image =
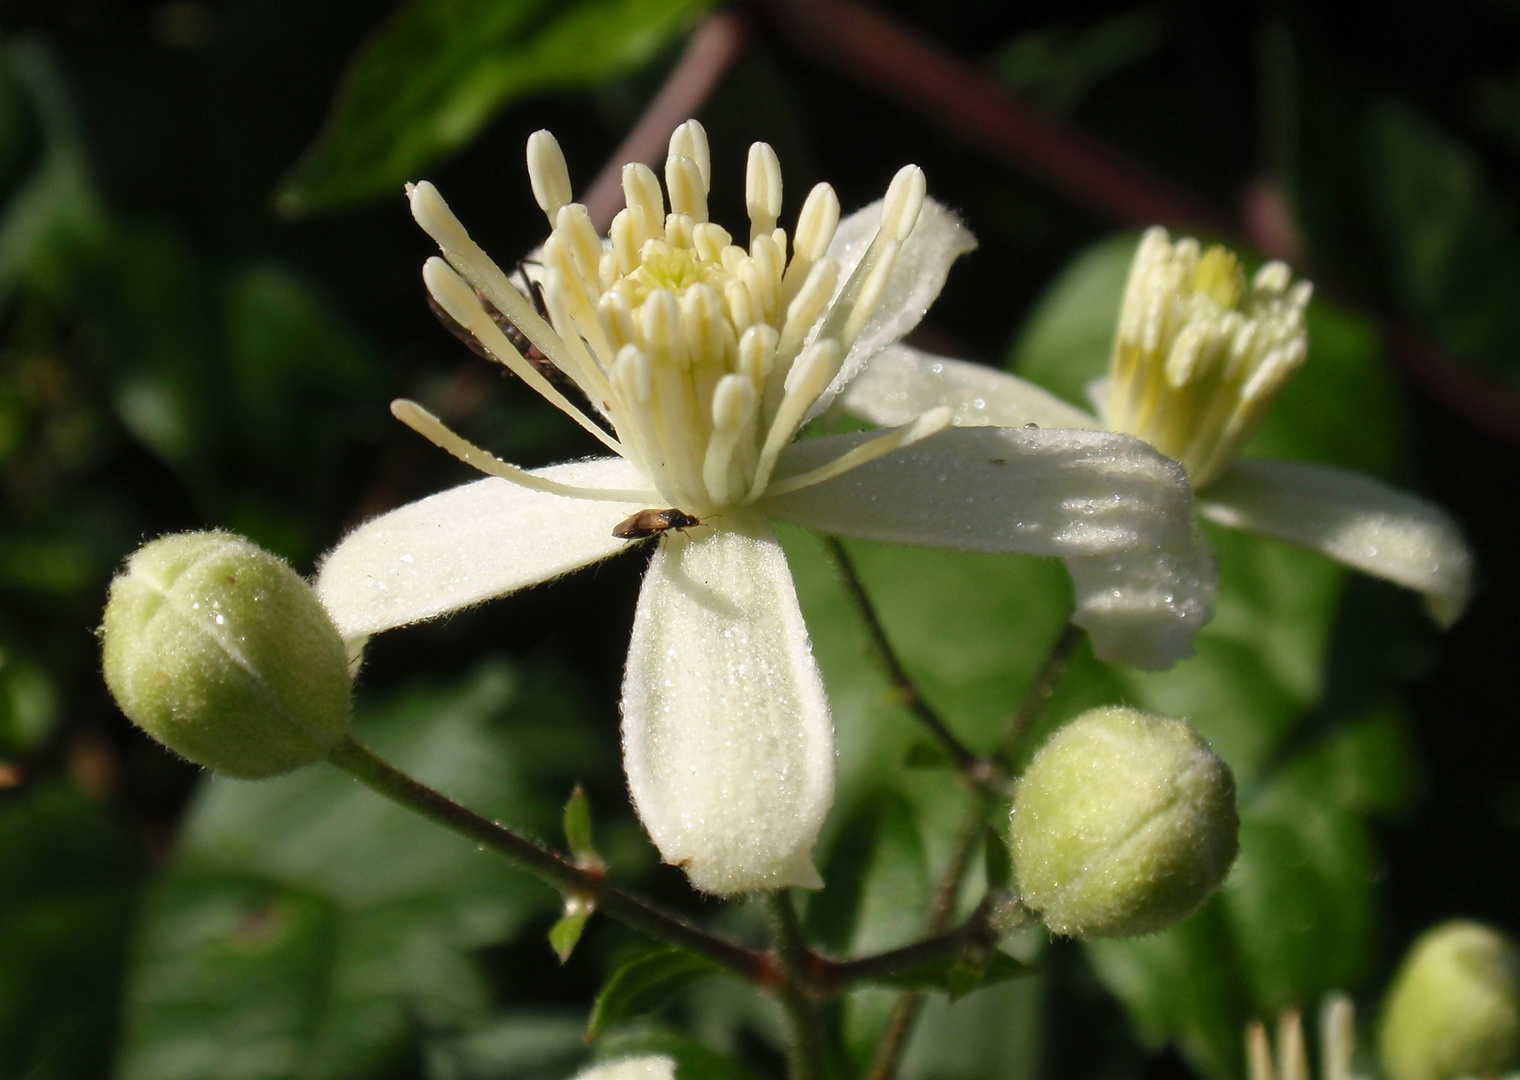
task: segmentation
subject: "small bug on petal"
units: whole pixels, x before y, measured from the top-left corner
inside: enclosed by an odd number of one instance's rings
[[[614,528],[613,533],[615,537],[627,540],[638,540],[665,533],[670,530],[685,531],[702,523],[701,519],[674,508],[662,509],[645,509],[629,517]]]

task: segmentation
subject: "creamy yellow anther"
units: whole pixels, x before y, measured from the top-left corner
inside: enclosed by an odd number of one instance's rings
[[[672,134],[663,190],[655,173],[643,164],[626,165],[621,175],[626,207],[614,217],[604,246],[583,205],[573,202],[563,155],[547,132],[529,139],[528,157],[535,198],[554,226],[540,253],[546,321],[474,244],[430,186],[418,185],[412,196],[414,213],[469,284],[437,259],[424,272],[440,301],[512,369],[641,471],[666,505],[701,516],[763,496],[779,455],[839,372],[850,344],[877,307],[925,199],[923,174],[913,166],[897,173],[884,201],[879,229],[849,281],[839,288],[840,264],[827,254],[839,223],[839,201],[827,184],[814,187],[802,208],[789,263],[787,231],[779,226],[783,188],[779,160],[764,142],[752,145],[746,167],[745,202],[750,221],[748,248],[736,245],[730,232],[707,220],[710,167],[706,133],[692,120]],[[479,289],[572,381],[616,432],[615,440],[514,352],[471,289]],[[810,473],[819,479],[838,474],[936,427],[932,424],[890,433]],[[490,462],[410,409],[407,414],[436,441],[499,475],[518,475]],[[790,478],[787,491],[813,481]]]
[[[755,142],[750,148],[746,171],[746,207],[751,223],[751,244],[760,236],[767,236],[775,229],[782,205],[782,177],[779,161],[773,148],[762,142]]]
[[[1278,393],[1307,355],[1305,311],[1312,289],[1308,282],[1293,283],[1287,266],[1276,261],[1263,266],[1248,285],[1235,255],[1218,245],[1202,252],[1194,239],[1171,241],[1164,229],[1154,228],[1146,232],[1134,259],[1116,334],[1104,419],[1109,428],[1146,439],[1164,453],[1184,463],[1195,486],[1205,486],[1233,462]]]
[[[530,182],[535,200],[546,215],[551,227],[554,227],[559,209],[572,201],[572,190],[566,162],[559,144],[552,134],[545,129],[531,134],[527,144],[527,160]]]

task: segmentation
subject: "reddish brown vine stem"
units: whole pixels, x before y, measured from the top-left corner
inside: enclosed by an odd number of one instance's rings
[[[954,130],[1020,170],[1041,179],[1078,204],[1121,224],[1137,226],[1159,223],[1239,243],[1243,235],[1239,225],[1193,199],[1135,163],[1015,99],[966,62],[928,42],[881,13],[855,0],[769,0],[768,6],[796,44],[819,59]],[[1520,402],[1481,374],[1448,356],[1421,334],[1395,319],[1381,318],[1353,299],[1348,303],[1380,323],[1394,362],[1427,394],[1480,429],[1511,444],[1520,444]]]
[[[1039,177],[1075,201],[1104,216],[1131,225],[1162,223],[1218,235],[1234,232],[1231,222],[1086,136],[1049,119],[1010,96],[965,62],[938,48],[872,8],[849,0],[773,0],[771,7],[799,46],[871,87],[950,127],[1018,168]]]
[[[583,200],[598,231],[605,232],[622,203],[621,177],[623,164],[641,162],[658,170],[664,161],[671,132],[684,121],[695,116],[734,61],[741,55],[748,35],[747,21],[739,11],[723,10],[708,17],[692,35],[683,54],[654,99],[588,189]]]

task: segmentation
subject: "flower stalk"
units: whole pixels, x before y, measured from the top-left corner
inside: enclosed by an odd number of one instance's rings
[[[963,927],[947,932],[972,856],[985,833],[989,819],[1000,801],[988,787],[975,787],[948,864],[932,898],[923,940],[897,952],[906,954],[935,942],[952,943],[965,950],[974,933],[985,934],[990,908],[985,899]],[[1083,631],[1070,622],[1066,623],[1009,720],[996,752],[984,761],[1005,777],[1024,737],[1043,712],[1068,669],[1083,636]],[[867,1077],[871,1080],[889,1080],[893,1077],[923,1003],[923,992],[909,990],[898,997]],[[881,958],[863,958],[859,963],[867,965],[881,962]]]
[[[744,947],[712,935],[674,915],[662,911],[612,886],[600,869],[583,868],[510,829],[471,810],[404,773],[349,735],[331,753],[327,760],[379,794],[447,828],[491,848],[567,895],[579,897],[593,903],[598,911],[660,941],[696,952],[760,987],[777,985],[778,975],[774,960],[769,954]]]
[[[950,756],[962,774],[978,783],[986,782],[989,762],[966,745],[955,735],[933,707],[927,703],[893,648],[878,614],[846,549],[838,537],[826,536],[822,541],[845,587],[862,618],[876,654],[884,669],[897,700],[915,716]]]
[[[789,1074],[790,1080],[822,1080],[825,1073],[825,1042],[822,1022],[817,1005],[807,984],[816,959],[809,949],[794,906],[786,890],[776,890],[763,894],[775,949],[783,974],[779,995],[786,1016]]]

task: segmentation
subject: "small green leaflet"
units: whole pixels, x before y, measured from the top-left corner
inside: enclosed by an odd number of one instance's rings
[[[563,964],[567,961],[578,943],[588,922],[592,912],[582,909],[569,911],[556,922],[548,934],[549,943]]]
[[[593,845],[592,817],[589,801],[582,787],[577,785],[565,806],[563,817],[563,828],[569,850],[578,862],[597,859],[597,855]]]
[[[721,971],[712,961],[685,950],[670,948],[645,953],[625,963],[614,972],[595,999],[585,1037],[590,1041],[627,1019],[653,1011],[692,983]]]

